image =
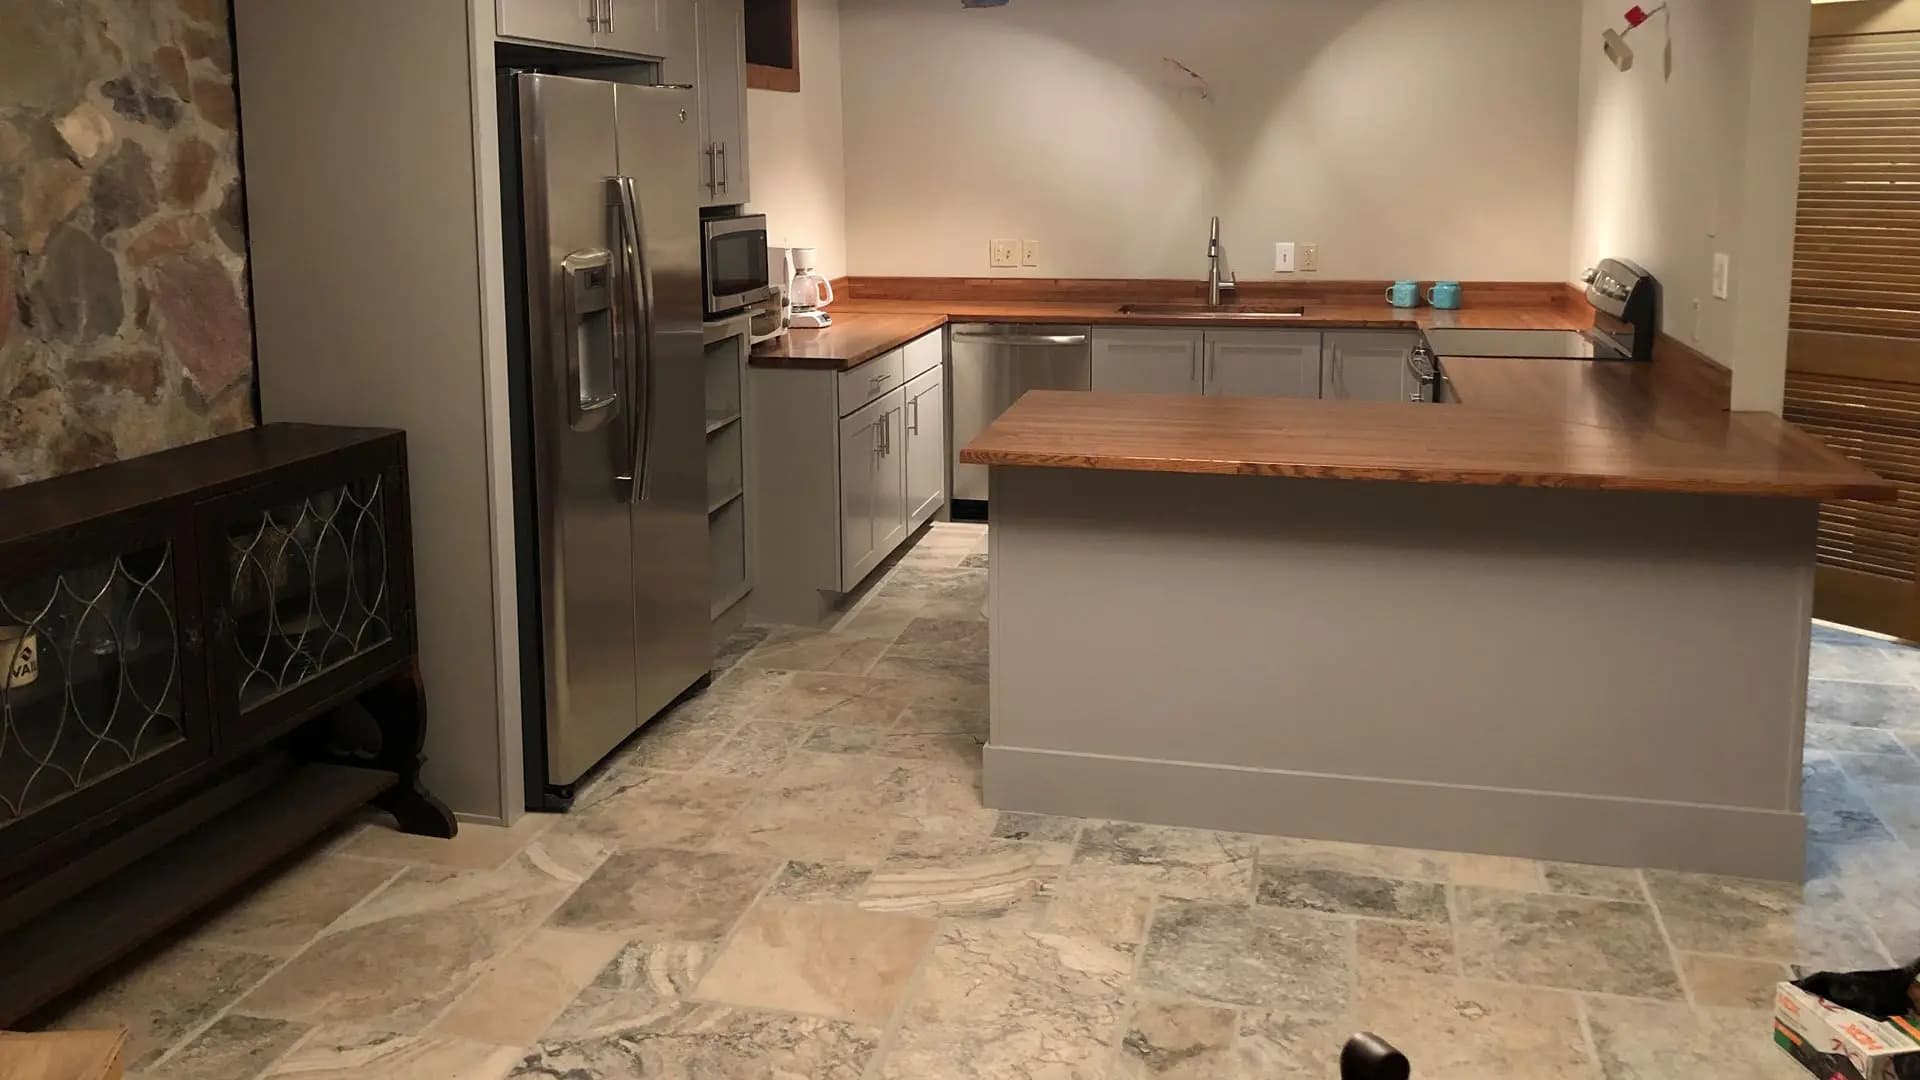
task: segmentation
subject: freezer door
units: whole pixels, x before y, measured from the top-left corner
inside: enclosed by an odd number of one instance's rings
[[[545,677],[545,735],[550,785],[569,785],[638,727],[635,696],[630,513],[620,475],[627,462],[632,403],[625,384],[625,330],[618,289],[617,217],[609,178],[616,173],[614,88],[606,83],[544,75],[518,77],[521,129],[532,433]]]
[[[618,170],[623,188],[621,249],[628,269],[625,301],[636,314],[628,377],[635,422],[629,488],[633,561],[631,608],[636,649],[633,659],[639,717],[643,722],[708,673],[711,661],[702,346],[702,286],[699,236],[696,98],[690,89],[623,85],[618,88]]]

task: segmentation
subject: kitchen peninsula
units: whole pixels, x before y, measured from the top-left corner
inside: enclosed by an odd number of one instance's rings
[[[1030,393],[964,449],[961,459],[993,468],[991,726],[983,776],[988,803],[1006,809],[1799,880],[1805,827],[1798,800],[1818,500],[1891,497],[1892,487],[1771,416],[1735,414],[1655,389],[1656,365],[1539,360],[1458,360],[1449,370],[1461,402],[1426,406],[1304,400]]]

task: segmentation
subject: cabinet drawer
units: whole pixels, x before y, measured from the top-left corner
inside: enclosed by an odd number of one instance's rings
[[[904,358],[904,378],[909,381],[941,365],[944,355],[944,332],[934,331],[910,342],[903,348]]]
[[[904,385],[904,349],[895,349],[838,376],[838,413],[845,416],[878,397]]]

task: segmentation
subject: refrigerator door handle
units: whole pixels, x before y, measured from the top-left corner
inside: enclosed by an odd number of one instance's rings
[[[629,483],[628,503],[640,503],[647,495],[653,422],[654,292],[651,268],[646,257],[645,229],[632,177],[622,175],[610,179],[616,190],[620,223],[620,241],[625,299],[636,317],[637,332],[630,335],[628,353],[630,359],[628,369],[631,433],[629,474],[619,478]]]

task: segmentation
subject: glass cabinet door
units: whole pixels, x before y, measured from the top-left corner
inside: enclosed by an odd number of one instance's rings
[[[77,539],[68,558],[42,553],[43,568],[19,570],[0,564],[0,850],[18,850],[204,759],[210,750],[197,687],[187,681],[199,666],[182,660],[201,643],[198,622],[184,618],[176,585],[181,553],[176,541],[148,533],[141,537],[152,545],[99,555],[89,553],[98,538]]]
[[[227,604],[219,621],[230,686],[221,688],[242,715],[272,705],[356,661],[379,653],[399,640],[388,561],[390,495],[385,473],[375,473],[302,494],[284,495],[248,506],[223,507],[217,541],[227,578],[217,591],[225,594]]]

